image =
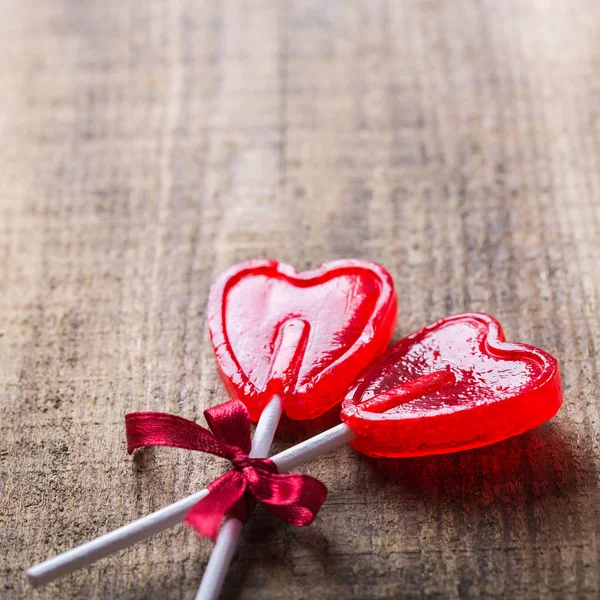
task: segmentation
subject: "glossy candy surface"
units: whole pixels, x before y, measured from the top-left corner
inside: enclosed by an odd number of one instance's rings
[[[392,279],[388,272],[378,264],[362,260],[341,260],[325,264],[316,270],[298,273],[290,266],[270,260],[252,260],[230,268],[219,277],[211,289],[208,308],[210,333],[220,373],[231,395],[245,403],[254,422],[275,392],[282,394],[284,412],[293,419],[311,419],[323,413],[340,401],[360,371],[385,350],[393,334],[396,322],[397,302]]]
[[[445,318],[401,340],[363,373],[348,392],[343,404],[342,418],[358,436],[351,444],[359,451],[374,456],[403,457],[453,452],[487,445],[524,432],[546,421],[555,415],[562,403],[560,376],[556,359],[544,351],[530,345],[506,343],[500,324],[491,316],[480,313],[466,313]]]

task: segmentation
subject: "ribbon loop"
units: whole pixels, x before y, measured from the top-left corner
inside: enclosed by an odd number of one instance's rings
[[[232,400],[203,411],[204,415],[210,429],[219,439],[234,447],[238,450],[247,455],[251,452],[251,423],[249,414],[244,404],[236,400]]]
[[[327,488],[315,478],[301,474],[280,474],[272,460],[249,457],[251,445],[249,414],[245,406],[237,400],[232,400],[204,412],[210,430],[186,419],[170,414],[154,412],[138,412],[125,415],[126,424],[127,448],[130,454],[142,446],[170,446],[210,453],[230,460],[233,468],[207,486],[211,493],[193,506],[184,519],[203,536],[216,540],[220,525],[226,514],[245,522],[259,500],[276,517],[297,526],[305,526],[313,521],[327,495]]]

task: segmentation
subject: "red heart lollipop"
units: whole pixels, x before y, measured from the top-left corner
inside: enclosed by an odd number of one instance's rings
[[[270,260],[252,260],[229,268],[219,277],[211,289],[208,307],[210,332],[219,369],[230,394],[244,402],[253,420],[257,420],[274,393],[282,393],[283,409],[290,418],[303,420],[314,418],[338,403],[360,371],[386,348],[393,334],[396,321],[397,301],[391,276],[378,264],[362,260],[341,260],[325,264],[316,270],[298,273],[291,266]]]
[[[352,443],[358,451],[375,456],[405,457],[453,452],[487,445],[521,433],[542,423],[554,416],[563,402],[557,359],[531,345],[506,343],[500,324],[491,316],[479,313],[466,313],[445,318],[401,340],[364,372],[348,392],[343,404],[342,420],[354,430],[356,438]]]

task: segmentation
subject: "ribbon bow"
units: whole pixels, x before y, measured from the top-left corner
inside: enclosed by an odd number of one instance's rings
[[[156,412],[136,412],[125,415],[126,425],[127,449],[129,455],[142,446],[169,446],[205,452],[230,460],[233,468],[207,486],[211,493],[198,502],[186,515],[185,520],[203,536],[216,540],[220,525],[226,514],[245,522],[254,508],[256,501],[260,501],[275,516],[296,526],[305,526],[311,524],[327,496],[327,487],[315,478],[297,473],[279,475],[275,462],[265,458],[249,458],[251,443],[249,414],[244,404],[237,400],[232,400],[203,412],[211,431],[193,422],[171,414]]]

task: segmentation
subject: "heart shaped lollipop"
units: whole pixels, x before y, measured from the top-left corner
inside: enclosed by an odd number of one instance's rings
[[[323,413],[342,399],[348,387],[362,369],[386,348],[393,334],[396,321],[397,302],[391,275],[378,264],[363,260],[342,260],[328,263],[315,270],[299,273],[291,266],[271,260],[251,260],[226,270],[212,286],[208,305],[210,334],[220,372],[231,396],[244,402],[253,420],[257,420],[274,393],[281,393],[284,412],[293,419],[311,419]]]
[[[358,450],[369,455],[394,457],[413,456],[453,452],[491,444],[521,433],[542,423],[554,416],[562,404],[560,377],[556,359],[544,351],[530,345],[506,343],[500,324],[491,316],[479,313],[466,313],[445,318],[401,340],[364,372],[348,392],[343,404],[342,420],[354,430],[356,438],[351,444]]]

